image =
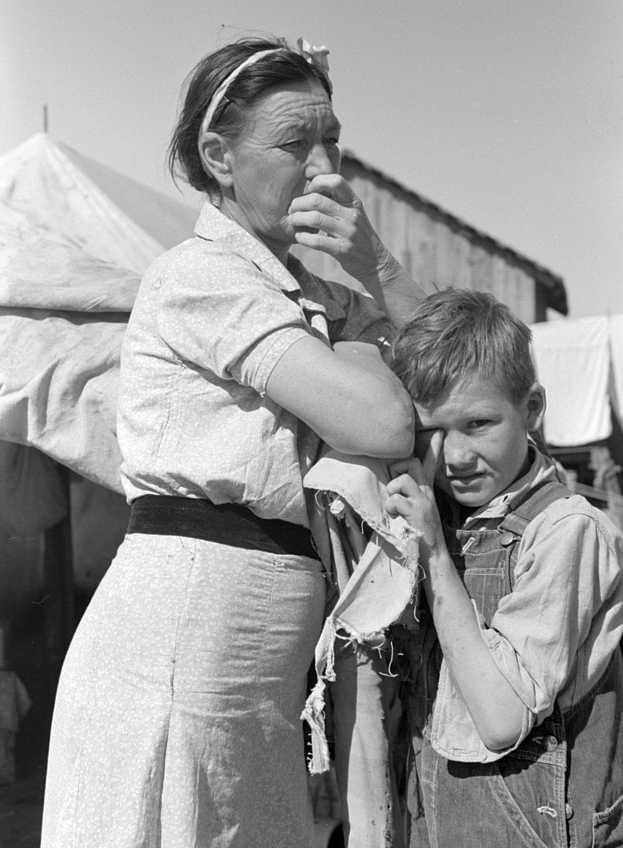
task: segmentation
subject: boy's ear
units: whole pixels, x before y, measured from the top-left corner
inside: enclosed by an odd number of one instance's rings
[[[200,133],[198,140],[198,151],[204,170],[217,181],[221,189],[230,188],[233,180],[232,171],[232,160],[230,147],[228,141],[218,133],[208,130]]]
[[[529,390],[526,401],[527,419],[527,428],[529,432],[535,431],[541,428],[546,408],[546,397],[544,388],[536,381]]]

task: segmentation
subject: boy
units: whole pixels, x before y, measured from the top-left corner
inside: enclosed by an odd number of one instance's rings
[[[426,608],[418,611],[415,696],[411,703],[418,778],[431,848],[501,848],[505,846],[623,846],[623,669],[619,643],[623,629],[623,538],[604,514],[562,486],[555,464],[541,453],[528,434],[539,429],[545,407],[544,390],[537,384],[529,348],[531,331],[491,296],[473,291],[444,290],[423,300],[394,343],[394,369],[411,393],[418,418],[416,444],[423,461],[414,460],[388,485],[386,507],[390,515],[401,515],[420,534]]]

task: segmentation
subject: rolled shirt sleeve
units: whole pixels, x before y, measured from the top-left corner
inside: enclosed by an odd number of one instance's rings
[[[515,570],[513,591],[501,599],[489,628],[478,614],[482,635],[498,668],[525,707],[522,731],[514,745],[503,751],[490,752],[482,743],[460,694],[454,685],[445,663],[441,670],[438,693],[431,724],[431,741],[438,752],[450,759],[487,762],[499,759],[520,745],[534,725],[538,725],[552,712],[556,698],[564,711],[586,694],[601,677],[623,634],[622,539],[603,514],[576,496],[565,500],[557,501],[529,524],[522,538]]]
[[[538,723],[551,713],[555,699],[563,693],[568,695],[568,703],[562,702],[563,708],[582,697],[601,676],[623,632],[623,606],[621,592],[622,539],[605,518],[578,497],[554,504],[528,526],[522,540],[516,567],[513,591],[502,599],[488,629],[484,634],[496,663],[522,701],[535,715]],[[572,690],[565,692],[572,678]]]

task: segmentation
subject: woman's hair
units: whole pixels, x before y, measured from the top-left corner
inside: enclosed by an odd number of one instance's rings
[[[417,403],[430,403],[436,401],[459,380],[474,374],[490,380],[516,404],[524,398],[537,378],[530,350],[531,332],[527,326],[513,315],[508,308],[489,294],[476,291],[449,288],[433,293],[422,300],[408,321],[400,330],[393,344],[392,368]]]
[[[205,191],[215,186],[212,177],[205,172],[198,150],[198,139],[203,117],[215,93],[224,80],[249,57],[259,51],[279,49],[245,68],[230,84],[209,126],[222,135],[234,138],[239,134],[244,124],[245,112],[271,88],[297,81],[309,80],[319,82],[331,100],[332,94],[331,82],[323,71],[309,63],[301,54],[279,39],[246,38],[226,45],[200,60],[188,76],[183,104],[168,148],[168,166],[173,179],[180,173],[196,190]]]

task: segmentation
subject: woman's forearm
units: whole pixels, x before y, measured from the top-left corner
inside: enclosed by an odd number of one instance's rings
[[[386,314],[395,327],[400,327],[409,317],[425,293],[422,287],[416,282],[411,277],[403,267],[385,248],[378,265],[374,270],[367,274],[361,273],[358,278]]]
[[[383,362],[376,346],[359,342],[346,342],[335,344],[335,351],[311,336],[292,345],[273,369],[267,384],[267,393],[270,398],[305,422],[330,446],[344,453],[390,458],[404,457],[412,451],[414,435],[414,414],[410,397],[398,379]]]

